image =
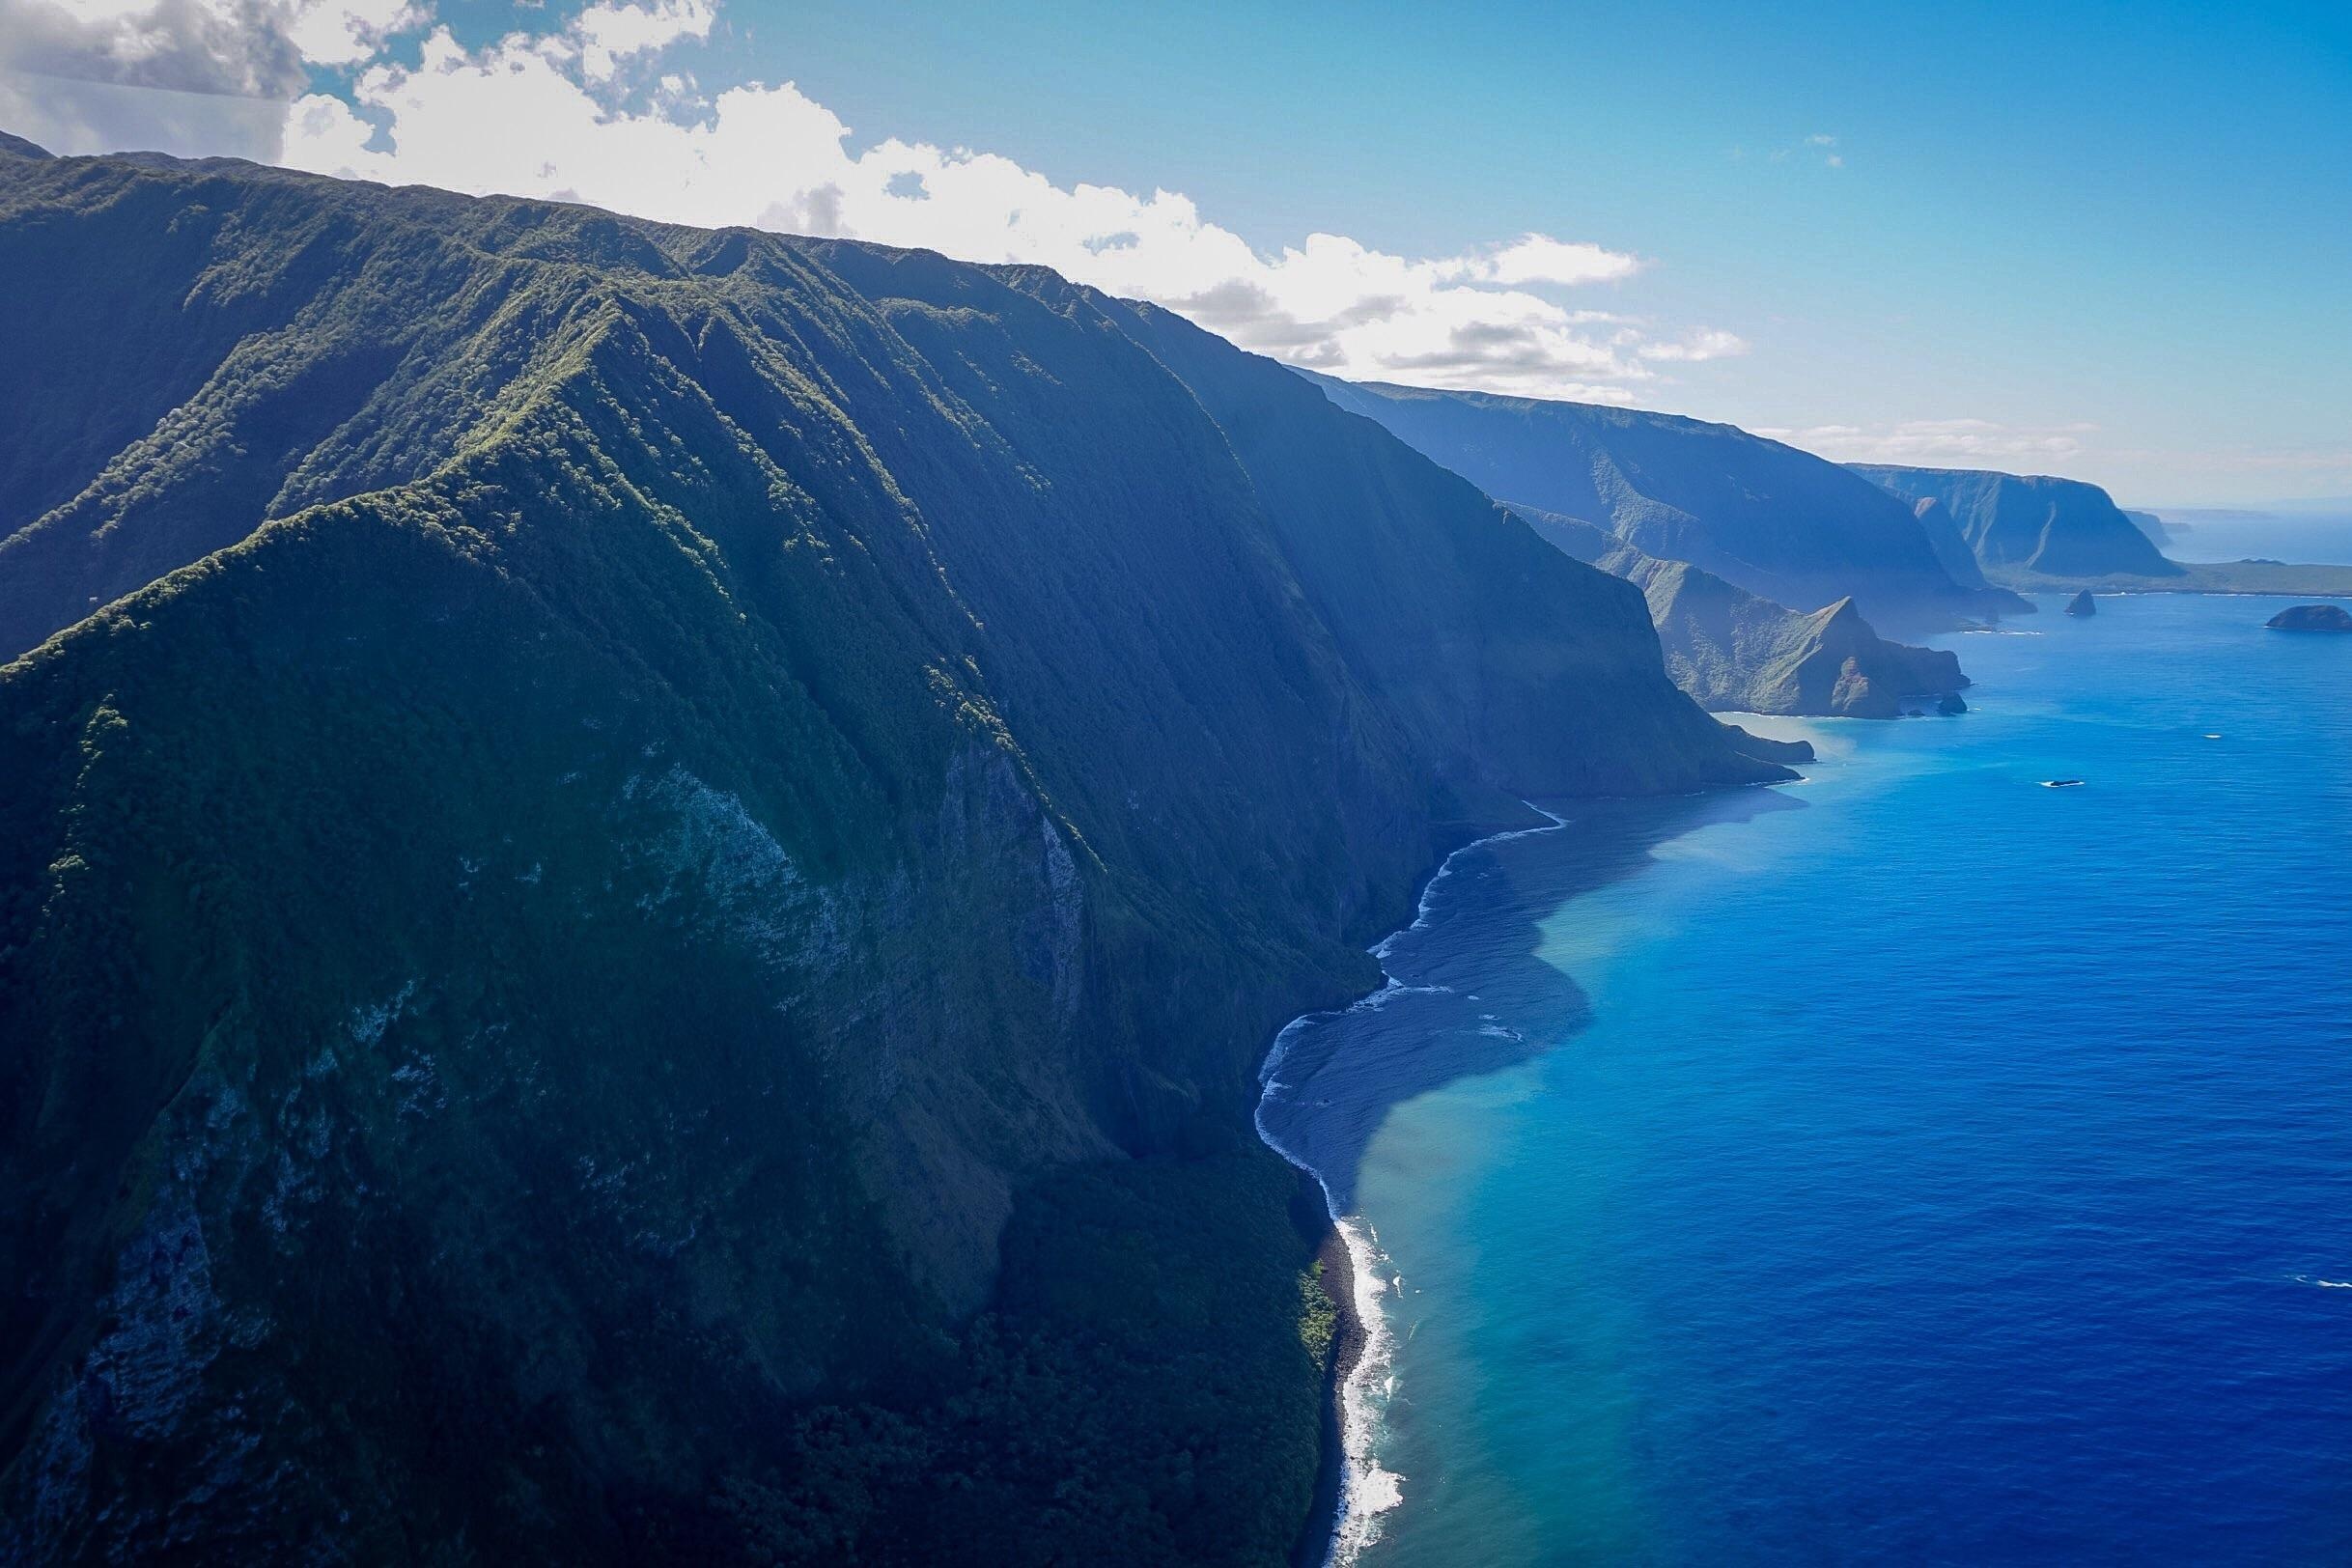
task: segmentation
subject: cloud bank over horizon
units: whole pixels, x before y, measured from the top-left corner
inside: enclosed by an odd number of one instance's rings
[[[1001,154],[888,137],[860,146],[846,123],[789,81],[704,91],[673,56],[710,39],[719,16],[714,0],[598,0],[570,15],[469,49],[417,0],[0,0],[0,125],[63,153],[130,149],[238,155],[330,175],[581,202],[655,219],[711,227],[740,225],[938,250],[964,260],[1045,265],[1083,284],[1164,305],[1257,352],[1339,376],[1629,405],[1669,381],[1670,369],[1746,352],[1738,334],[1710,324],[1672,330],[1609,306],[1609,289],[1647,265],[1631,251],[1531,232],[1443,257],[1407,257],[1320,231],[1266,251],[1206,217],[1183,192],[1060,183]]]

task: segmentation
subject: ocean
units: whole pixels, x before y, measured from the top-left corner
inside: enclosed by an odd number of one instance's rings
[[[1465,850],[1430,886],[1418,921],[1383,946],[1391,988],[1348,1012],[1301,1020],[1278,1043],[1259,1121],[1270,1140],[1322,1175],[1377,1292],[1372,1348],[1350,1394],[1351,1502],[1338,1555],[1380,1568],[1531,1563],[2352,1563],[2352,637],[2265,631],[2282,600],[2102,597],[2095,619],[2068,619],[2055,597],[2001,632],[1946,637],[1975,681],[1968,714],[1890,722],[1756,720],[1819,747],[1800,785],[1666,801],[1557,804],[1567,826]]]

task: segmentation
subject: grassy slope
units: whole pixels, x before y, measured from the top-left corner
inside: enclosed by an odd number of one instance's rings
[[[989,1524],[1008,1557],[1122,1541],[1122,1555],[1270,1560],[1307,1506],[1318,1371],[1288,1175],[1248,1139],[1253,1059],[1275,1022],[1369,981],[1360,940],[1398,916],[1447,827],[1514,793],[1691,786],[1760,776],[1665,684],[1653,641],[1619,627],[1625,589],[1556,557],[1468,490],[1336,411],[1289,413],[1308,478],[1255,446],[1248,386],[1292,378],[1209,340],[1189,346],[1190,386],[1133,314],[1040,273],[258,172],[64,160],[5,170],[0,247],[22,276],[79,277],[0,388],[11,408],[89,404],[88,432],[0,474],[12,611],[32,634],[141,572],[180,567],[0,673],[0,1183],[22,1195],[1,1229],[0,1456],[18,1550],[571,1556],[861,1550],[914,1559]],[[1376,608],[1412,600],[1447,701],[1367,657]],[[1190,1290],[1137,1246],[1126,1208],[1198,1221],[1171,1246]],[[1155,1390],[1160,1361],[1218,1398]]]

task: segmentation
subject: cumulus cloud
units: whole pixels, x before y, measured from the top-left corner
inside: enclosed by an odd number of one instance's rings
[[[1470,274],[1498,284],[1514,285],[1547,283],[1567,286],[1603,281],[1614,281],[1631,275],[1639,265],[1635,258],[1586,242],[1565,242],[1531,233],[1496,252],[1481,271],[1471,263]]]
[[[1572,296],[1618,285],[1645,265],[1633,251],[1534,232],[1451,255],[1412,258],[1321,232],[1265,250],[1205,217],[1184,193],[1059,182],[989,152],[889,138],[868,143],[795,85],[739,84],[707,94],[678,59],[714,33],[714,0],[607,0],[475,48],[463,43],[418,0],[0,0],[0,18],[39,14],[87,74],[105,82],[235,96],[275,111],[266,143],[194,146],[202,127],[177,130],[165,151],[234,152],[333,175],[589,203],[658,219],[711,226],[739,224],[925,247],[973,261],[1037,263],[1115,294],[1160,302],[1250,349],[1339,375],[1625,403],[1676,368],[1745,350],[1735,334],[1711,328],[1666,331]],[[87,152],[106,128],[94,112],[57,149]],[[306,76],[328,70],[332,91],[306,91]]]
[[[589,81],[610,81],[622,61],[658,51],[684,41],[707,39],[716,16],[710,0],[659,0],[654,5],[617,4],[602,0],[582,10],[569,29],[581,42],[580,70]]]
[[[0,126],[62,154],[145,149],[187,155],[239,155],[273,162],[280,154],[287,105],[309,88],[309,67],[347,67],[374,57],[392,37],[426,24],[431,7],[408,0],[0,0]]]
[[[1697,362],[1745,354],[1749,347],[1745,340],[1730,332],[1719,329],[1703,329],[1689,333],[1679,340],[1643,342],[1635,350],[1640,358],[1662,362]]]
[[[397,36],[423,27],[433,18],[433,7],[410,0],[300,0],[294,9],[288,34],[305,61],[319,66],[347,67],[370,60]]]
[[[1756,434],[1809,450],[1834,461],[1964,466],[2075,457],[2084,450],[2083,437],[2095,428],[2082,423],[2047,429],[2025,429],[1975,418],[1903,421],[1882,426],[1827,425],[1797,429],[1757,429]]]

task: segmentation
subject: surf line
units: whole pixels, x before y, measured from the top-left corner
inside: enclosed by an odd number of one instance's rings
[[[1379,1518],[1401,1503],[1403,1477],[1382,1469],[1375,1453],[1382,1406],[1393,1389],[1394,1338],[1381,1302],[1399,1281],[1381,1270],[1386,1258],[1372,1228],[1358,1218],[1340,1214],[1325,1177],[1270,1133],[1264,1117],[1268,1101],[1284,1087],[1277,1076],[1302,1028],[1349,1012],[1377,1009],[1398,994],[1436,993],[1446,988],[1407,986],[1386,971],[1385,963],[1401,938],[1428,927],[1435,891],[1464,854],[1500,843],[1557,831],[1570,826],[1570,819],[1524,799],[1521,803],[1547,820],[1543,825],[1503,830],[1467,842],[1446,854],[1423,886],[1412,921],[1382,938],[1366,951],[1383,964],[1383,985],[1341,1009],[1302,1013],[1277,1031],[1260,1068],[1261,1096],[1252,1120],[1262,1143],[1315,1180],[1350,1263],[1349,1301],[1338,1304],[1352,1317],[1360,1341],[1353,1365],[1343,1368],[1336,1392],[1340,1450],[1337,1497],[1332,1504],[1321,1562],[1324,1568],[1348,1568],[1379,1535]]]

